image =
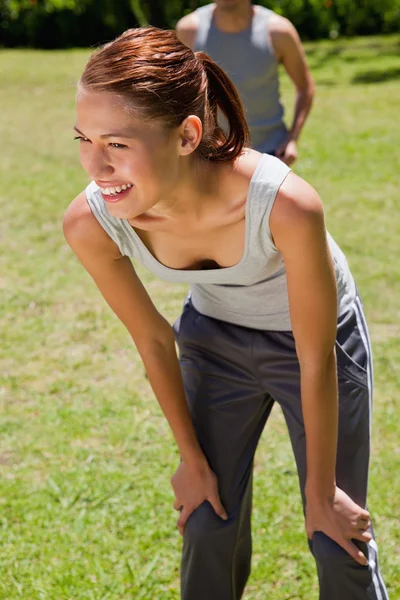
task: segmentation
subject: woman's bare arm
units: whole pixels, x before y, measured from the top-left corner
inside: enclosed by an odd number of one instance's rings
[[[191,513],[204,501],[209,501],[217,515],[226,520],[227,516],[219,497],[217,481],[199,445],[187,406],[180,369],[176,353],[174,335],[171,327],[156,309],[136,273],[130,260],[120,254],[119,249],[102,228],[90,210],[83,192],[72,203],[66,213],[64,220],[64,233],[67,241],[85,268],[92,277],[103,296],[116,315],[125,325],[130,333],[143,361],[150,383],[170,426],[178,446],[182,461],[171,481],[176,497],[174,506],[181,511],[177,525],[181,535]]]
[[[343,547],[359,564],[366,564],[366,559],[360,550],[351,542],[352,537],[368,543],[370,534],[357,528],[358,517],[369,520],[369,513],[354,503],[343,491],[336,487],[335,475],[338,428],[338,392],[335,347],[337,324],[337,292],[333,264],[327,240],[321,201],[313,188],[291,172],[279,191],[270,219],[270,225],[276,247],[282,252],[286,268],[291,321],[301,373],[301,398],[306,437],[307,470],[306,493],[306,526],[310,539],[316,530],[321,530]]]
[[[155,394],[174,434],[182,458],[187,461],[198,460],[203,458],[187,408],[180,371],[175,349],[174,336],[171,326],[156,309],[137,275],[129,258],[122,256],[117,246],[102,228],[90,210],[83,192],[72,203],[67,210],[64,219],[64,232],[66,240],[84,267],[92,277],[103,296],[118,318],[124,323],[133,339],[142,359]]]
[[[291,321],[301,372],[302,400],[307,442],[307,489],[328,497],[332,495],[335,484],[335,470],[338,411],[335,352],[334,352],[337,322],[337,294],[333,266],[327,242],[321,201],[312,187],[291,172],[282,186],[271,214],[270,223],[276,247],[281,251],[284,259],[287,277]]]

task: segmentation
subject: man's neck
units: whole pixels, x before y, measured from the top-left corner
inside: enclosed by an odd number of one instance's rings
[[[217,6],[214,11],[214,22],[216,27],[222,31],[228,33],[237,33],[249,28],[253,15],[254,8],[250,1],[247,3],[243,3],[236,7],[228,9],[226,9]]]

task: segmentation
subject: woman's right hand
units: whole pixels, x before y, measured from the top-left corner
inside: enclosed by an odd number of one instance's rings
[[[205,461],[200,464],[187,464],[182,461],[177,470],[171,479],[171,483],[175,494],[174,508],[182,512],[176,524],[181,535],[183,535],[186,523],[188,519],[194,510],[205,501],[209,502],[218,516],[225,520],[229,517],[220,501],[216,476]]]

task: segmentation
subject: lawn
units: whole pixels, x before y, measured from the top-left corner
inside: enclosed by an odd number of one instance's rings
[[[88,183],[79,163],[77,142],[73,142],[74,84],[89,54],[83,50],[56,52],[1,50],[0,57],[1,154],[0,286],[1,293],[0,474],[0,598],[32,600],[177,600],[179,596],[179,564],[181,541],[174,525],[176,517],[169,480],[179,460],[168,428],[146,380],[139,358],[126,330],[116,319],[64,241],[61,230],[62,214],[69,203]],[[314,185],[324,200],[328,228],[346,253],[365,304],[374,347],[376,383],[369,506],[374,518],[383,574],[392,600],[400,600],[400,426],[398,401],[400,364],[400,283],[399,250],[400,228],[398,188],[399,161],[400,40],[398,36],[307,44],[307,51],[317,87],[316,103],[300,141],[300,158],[294,170]],[[253,570],[244,600],[312,600],[318,597],[314,565],[305,538],[295,467],[282,415],[275,408],[257,452],[253,524],[254,542]],[[171,322],[179,313],[186,289],[156,280],[141,268],[137,268],[157,306]],[[282,89],[288,108],[294,104],[291,87],[284,77]]]

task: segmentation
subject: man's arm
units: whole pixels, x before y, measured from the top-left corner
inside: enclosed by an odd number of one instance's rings
[[[197,18],[194,13],[190,13],[179,20],[176,26],[176,30],[179,40],[194,51],[194,47],[197,31]]]
[[[313,80],[306,59],[305,52],[295,27],[285,18],[279,16],[275,16],[271,19],[270,26],[270,36],[272,46],[278,61],[282,64],[296,88],[296,97],[293,121],[288,133],[288,137],[278,150],[277,155],[290,165],[297,157],[296,142],[303,127],[307,116],[311,108],[315,90]]]

